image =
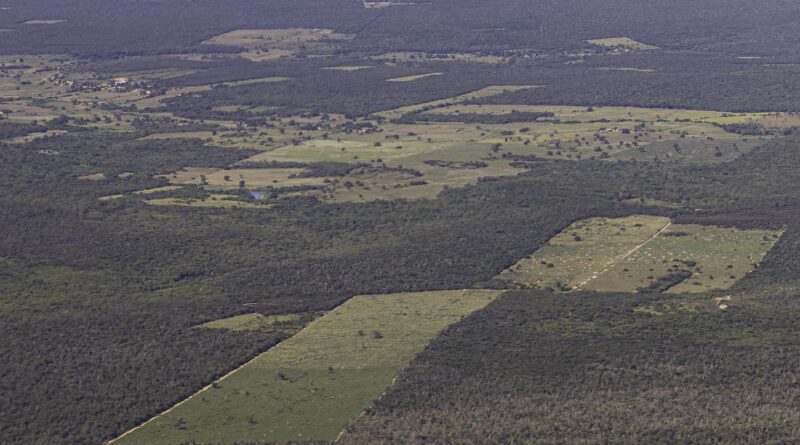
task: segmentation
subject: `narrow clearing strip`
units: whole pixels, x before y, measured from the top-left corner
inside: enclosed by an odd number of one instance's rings
[[[643,247],[658,237],[672,225],[671,221],[649,238],[629,251],[619,257],[613,259],[605,264],[605,268],[601,271],[593,275],[574,287],[574,288],[568,292],[574,292],[579,290],[584,286],[594,279],[607,272],[614,265],[635,253]]]

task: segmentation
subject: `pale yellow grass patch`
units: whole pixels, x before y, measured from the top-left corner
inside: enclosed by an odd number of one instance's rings
[[[45,19],[35,19],[33,20],[28,20],[30,21],[23,22],[23,24],[28,25],[50,25],[62,23],[66,21],[67,20]]]
[[[332,71],[346,71],[350,72],[355,71],[374,68],[374,66],[364,65],[360,66],[342,66],[324,67],[321,69]]]
[[[159,178],[163,178],[168,180],[173,184],[191,183],[200,180],[202,176],[208,175],[218,170],[219,169],[213,168],[191,167],[187,167],[182,170],[169,174],[156,176]]]
[[[105,180],[106,178],[105,174],[101,173],[94,173],[96,174],[92,174],[81,176],[79,176],[78,179],[88,181],[98,181]]]
[[[386,80],[389,82],[407,82],[414,81],[426,78],[444,75],[440,72],[433,72],[430,73],[415,75],[400,77],[389,79]]]
[[[234,199],[229,195],[225,195],[211,194],[208,198],[204,199],[170,198],[152,199],[144,202],[149,205],[160,206],[200,207],[235,208],[269,208],[269,206],[256,204],[256,203],[240,201]]]
[[[276,315],[266,316],[259,313],[249,313],[213,321],[207,322],[197,326],[197,328],[214,329],[221,329],[233,331],[256,331],[281,323],[285,323],[298,321],[301,318],[296,314]]]
[[[657,47],[645,44],[627,37],[615,37],[613,38],[608,38],[592,39],[586,40],[586,42],[595,45],[607,47],[621,47],[629,49],[644,50],[651,50],[658,49]]]

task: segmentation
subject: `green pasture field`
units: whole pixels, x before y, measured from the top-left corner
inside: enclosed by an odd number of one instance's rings
[[[52,25],[62,23],[66,21],[67,20],[53,19],[32,19],[34,20],[29,20],[22,23],[22,24],[27,25]]]
[[[496,85],[491,86],[450,98],[421,103],[419,104],[406,106],[377,113],[375,114],[386,119],[392,119],[397,118],[407,113],[419,111],[431,107],[439,107],[453,103],[462,103],[471,100],[498,95],[504,93],[539,87],[535,85]]]
[[[357,71],[374,68],[374,66],[370,65],[350,65],[348,66],[341,66],[323,67],[322,70],[333,71],[346,71],[348,72]]]
[[[740,123],[770,115],[770,113],[738,113],[700,110],[604,106],[592,107],[583,107],[564,105],[518,105],[514,104],[500,105],[480,105],[456,104],[451,106],[439,108],[435,112],[497,114],[507,114],[514,110],[524,112],[550,112],[554,114],[554,119],[566,121],[593,122],[604,120],[613,122],[618,121],[671,121],[686,120],[702,122],[735,123]]]
[[[731,160],[762,142],[760,138],[743,136],[726,132],[713,122],[736,120],[743,122],[763,117],[758,114],[729,114],[710,111],[649,109],[626,107],[601,107],[593,109],[563,106],[471,105],[458,104],[434,109],[435,113],[506,114],[514,112],[551,112],[555,116],[534,121],[503,124],[469,124],[461,122],[389,123],[376,124],[380,131],[360,133],[330,132],[326,138],[311,139],[266,150],[252,157],[248,161],[267,161],[385,163],[392,167],[412,168],[424,174],[420,178],[411,178],[395,174],[381,174],[355,178],[348,177],[343,182],[360,181],[365,187],[347,188],[334,185],[323,192],[314,194],[330,201],[362,201],[366,200],[433,197],[446,186],[459,187],[475,182],[481,177],[515,175],[522,171],[509,165],[515,158],[534,156],[538,158],[571,160],[592,159],[678,160],[683,162],[708,163]],[[425,161],[481,162],[485,167],[466,170],[428,166]],[[410,181],[416,182],[414,186],[407,186]]]
[[[430,77],[440,76],[444,74],[440,72],[431,72],[433,73],[428,73],[416,75],[407,76],[388,79],[386,81],[393,82],[408,82],[422,79]]]
[[[649,216],[632,216],[624,218],[593,218],[576,222],[563,231],[534,253],[500,274],[499,278],[530,286],[568,290],[582,289],[609,292],[633,292],[646,287],[658,279],[683,271],[692,273],[690,277],[668,288],[668,292],[688,293],[727,289],[757,266],[778,239],[782,232],[766,230],[743,230],[714,226],[684,225],[671,224],[668,218]]]
[[[333,441],[346,425],[392,384],[393,379],[429,341],[448,325],[471,313],[484,307],[498,296],[499,291],[459,290],[355,297],[318,319],[300,332],[194,396],[115,442],[123,444],[163,444],[192,442],[226,444],[246,441],[271,442],[314,440]]]
[[[560,233],[529,257],[523,259],[510,268],[500,274],[500,278],[533,286],[572,289],[583,285],[596,277],[609,267],[627,256],[669,224],[669,218],[646,216],[632,216],[623,218],[592,218],[576,222]]]
[[[587,43],[600,46],[609,47],[622,47],[627,49],[646,50],[653,50],[658,48],[654,46],[645,44],[627,37],[616,37],[612,38],[604,38],[587,40]]]
[[[194,138],[216,147],[257,149],[261,152],[244,161],[343,162],[409,168],[422,173],[422,177],[410,177],[406,174],[376,171],[325,182],[325,189],[302,192],[332,202],[433,198],[446,187],[461,187],[488,176],[513,176],[525,170],[509,166],[517,157],[569,160],[593,159],[652,160],[710,163],[731,160],[762,142],[761,138],[743,136],[727,132],[714,124],[757,122],[778,126],[789,126],[800,118],[783,113],[727,113],[699,110],[679,110],[626,107],[601,107],[506,105],[468,105],[467,101],[504,92],[537,87],[532,85],[493,86],[452,98],[404,107],[375,114],[388,121],[365,120],[374,124],[377,131],[347,132],[331,128],[347,121],[343,116],[331,115],[324,122],[318,117],[281,117],[267,125],[244,127],[232,121],[191,121],[156,111],[163,98],[204,92],[211,84],[169,90],[165,95],[145,99],[131,93],[110,91],[56,94],[46,106],[20,101],[3,104],[10,112],[9,117],[20,122],[53,118],[64,109],[70,116],[93,120],[89,126],[114,131],[131,131],[133,118],[145,114],[182,123],[218,124],[223,128],[215,131],[167,132],[148,135],[143,139]],[[237,171],[205,172],[208,187],[237,188],[241,179],[245,180],[247,188],[301,185],[323,185],[324,178],[288,178],[281,172],[253,170]],[[428,108],[434,113],[503,115],[513,112],[549,112],[555,115],[534,121],[503,124],[480,124],[456,122],[395,123],[390,120]],[[252,30],[235,32],[212,39],[244,45],[286,45],[325,37],[327,30]],[[136,104],[140,111],[117,113],[110,123],[104,121],[110,114],[94,108],[94,103]],[[479,168],[455,168],[428,165],[432,161],[481,164]],[[265,77],[231,84],[284,81],[286,77]],[[200,200],[191,205],[233,205],[225,200]],[[222,107],[217,111],[248,112],[248,108],[233,104]],[[186,205],[190,203],[168,199],[150,202],[157,205]],[[126,74],[140,76],[168,76],[176,73],[160,72]],[[170,180],[174,183],[199,183],[199,176],[191,180]],[[408,76],[397,80],[415,80],[420,76]]]
[[[482,130],[494,136],[483,139],[488,143],[502,143],[507,151],[522,155],[534,155],[546,158],[574,160],[596,158],[648,160],[658,159],[662,160],[671,159],[697,163],[719,162],[731,160],[762,142],[761,138],[743,136],[725,131],[715,124],[756,122],[767,117],[767,113],[726,113],[697,110],[672,110],[626,107],[598,107],[594,108],[562,106],[488,105],[466,105],[460,104],[437,109],[431,112],[454,114],[486,114],[499,116],[515,112],[551,112],[554,116],[541,118],[535,122],[500,125],[481,125]],[[771,122],[794,122],[790,117],[782,118],[779,113]]]
[[[269,328],[278,325],[296,322],[300,320],[300,316],[296,314],[274,315],[266,316],[259,313],[248,313],[227,318],[208,322],[197,326],[197,328],[208,329],[221,329],[233,331],[255,331]]]
[[[216,194],[212,194],[204,199],[172,198],[174,197],[151,199],[143,201],[148,205],[159,206],[199,207],[226,208],[269,208],[269,206],[263,205],[256,203],[237,200],[232,195]]]
[[[316,55],[325,55],[332,54],[335,42],[351,40],[353,35],[337,33],[329,29],[299,28],[288,28],[284,29],[243,29],[231,31],[214,37],[201,43],[212,45],[232,46],[246,49],[241,56],[257,62],[292,56],[299,53],[310,53]]]
[[[369,57],[373,60],[395,63],[422,62],[443,62],[451,61],[481,63],[496,64],[507,62],[509,58],[493,55],[486,55],[474,53],[456,53],[436,54],[417,52],[391,52],[375,56]]]
[[[663,234],[641,248],[636,254],[617,264],[589,284],[586,288],[601,291],[634,291],[638,288],[648,286],[653,279],[669,274],[669,270],[688,269],[694,272],[692,277],[669,289],[669,293],[690,293],[714,290],[728,289],[737,281],[753,270],[779,238],[781,232],[768,230],[743,230],[713,226],[689,225],[671,225]],[[696,263],[695,267],[687,267],[686,262]]]
[[[323,185],[325,178],[317,177],[304,178],[302,177],[291,177],[303,173],[304,169],[292,168],[284,168],[276,169],[268,168],[254,169],[232,168],[234,169],[219,170],[206,176],[206,180],[209,186],[227,188],[239,188],[239,181],[244,180],[246,187],[286,187],[306,185]],[[228,181],[224,178],[229,177]]]

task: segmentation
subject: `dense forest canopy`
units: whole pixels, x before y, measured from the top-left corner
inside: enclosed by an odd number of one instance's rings
[[[339,32],[357,34],[349,49],[365,51],[493,51],[524,48],[551,50],[586,46],[584,40],[614,36],[626,36],[659,47],[683,50],[708,50],[741,54],[797,55],[797,31],[800,24],[800,6],[790,0],[769,0],[756,3],[744,0],[660,1],[617,0],[600,2],[591,0],[489,0],[436,0],[382,9],[365,9],[359,0],[301,1],[271,0],[162,0],[143,3],[136,0],[72,0],[56,2],[45,0],[22,1],[4,0],[0,27],[15,30],[4,34],[0,48],[6,54],[33,52],[73,52],[104,55],[163,52],[201,48],[198,43],[211,37],[235,29],[262,28],[331,28]],[[45,27],[23,25],[25,21],[43,19],[65,21]]]

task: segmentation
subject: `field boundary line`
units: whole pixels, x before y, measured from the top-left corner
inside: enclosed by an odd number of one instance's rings
[[[605,273],[614,265],[628,257],[634,254],[647,244],[659,237],[663,233],[672,225],[671,219],[670,221],[649,238],[633,248],[631,250],[620,256],[611,260],[605,264],[605,269],[591,276],[576,286],[568,292],[573,292],[577,291],[594,279]]]

